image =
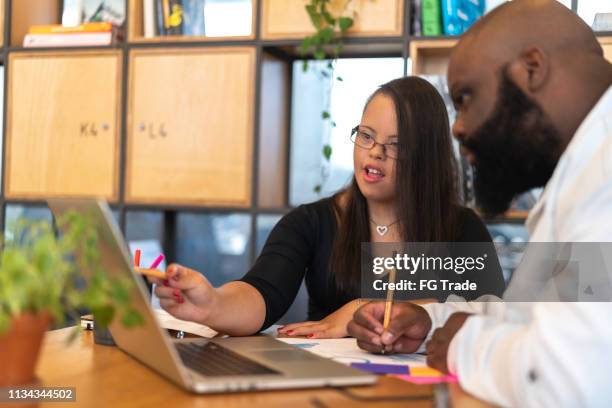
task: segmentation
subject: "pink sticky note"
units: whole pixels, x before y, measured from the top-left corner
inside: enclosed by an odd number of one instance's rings
[[[458,382],[458,378],[454,375],[430,376],[424,376],[426,377],[419,376],[415,376],[403,374],[390,375],[390,376],[396,378],[409,382],[422,385],[425,384],[451,383]]]

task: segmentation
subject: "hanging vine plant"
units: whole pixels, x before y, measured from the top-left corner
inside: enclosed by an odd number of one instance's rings
[[[338,58],[343,50],[345,37],[348,31],[354,24],[356,13],[349,11],[349,6],[354,0],[344,0],[340,14],[334,15],[329,7],[332,0],[310,0],[305,7],[315,31],[313,35],[304,38],[300,50],[303,58],[311,54],[316,61],[329,60],[322,68],[317,67],[317,72],[323,79],[328,80],[334,75],[334,69]],[[329,176],[328,168],[332,153],[332,146],[328,143],[324,143],[322,151],[324,162],[321,174],[321,182],[314,187],[315,193],[320,193]],[[321,117],[333,129],[336,125],[330,113],[330,96],[335,82],[340,82],[344,80],[339,76],[335,76],[329,83],[328,95]],[[302,71],[307,72],[309,68],[308,60],[304,58]]]

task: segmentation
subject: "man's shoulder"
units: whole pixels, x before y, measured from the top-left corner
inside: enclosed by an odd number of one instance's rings
[[[568,149],[561,159],[547,189],[548,190],[546,207],[556,240],[600,240],[607,237],[600,234],[602,228],[610,231],[608,239],[612,239],[612,91],[609,90],[597,106],[590,113],[578,130]]]

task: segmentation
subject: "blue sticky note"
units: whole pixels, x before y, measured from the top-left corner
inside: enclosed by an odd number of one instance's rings
[[[377,374],[409,374],[409,370],[408,366],[400,365],[385,364],[363,363],[351,363],[351,367]]]

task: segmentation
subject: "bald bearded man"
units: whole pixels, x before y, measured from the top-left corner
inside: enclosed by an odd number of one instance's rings
[[[604,59],[602,49],[588,26],[567,8],[552,0],[516,0],[499,7],[484,17],[462,37],[452,53],[448,71],[448,83],[457,112],[453,133],[461,144],[463,152],[475,168],[475,190],[480,207],[489,215],[506,211],[515,195],[545,184],[544,192],[529,215],[527,222],[531,242],[612,242],[612,65]],[[412,352],[426,349],[428,364],[443,371],[457,374],[464,389],[485,400],[505,406],[612,406],[612,393],[609,371],[612,366],[612,303],[496,303],[451,303],[420,306],[409,304],[394,304],[389,330],[383,331],[384,302],[372,302],[359,309],[347,328],[361,348],[374,352]],[[512,280],[538,273],[521,263]]]

